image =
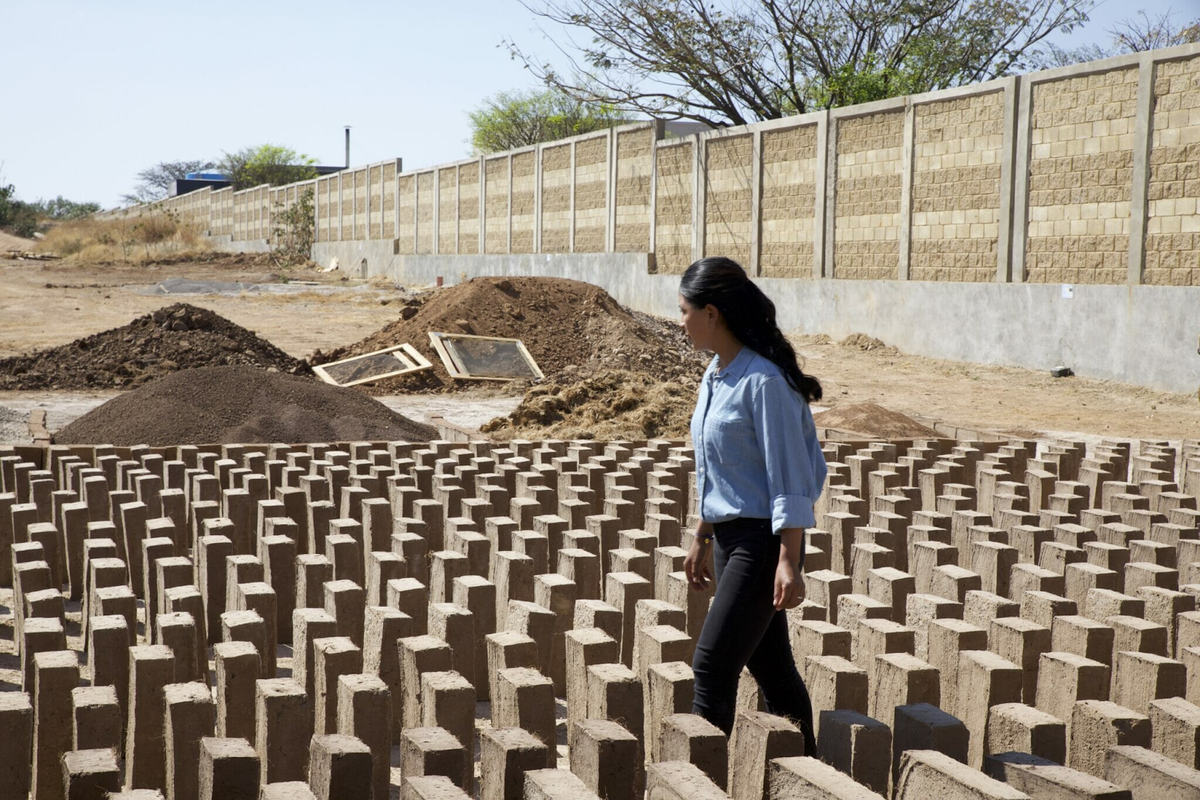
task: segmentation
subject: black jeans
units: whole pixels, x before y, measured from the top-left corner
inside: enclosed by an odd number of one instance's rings
[[[730,736],[733,729],[738,682],[743,668],[747,667],[759,686],[769,713],[789,718],[802,729],[806,755],[816,755],[810,698],[793,660],[785,611],[777,611],[773,606],[774,578],[779,556],[780,538],[752,520],[743,525],[737,521],[720,525],[715,537],[715,566],[717,583],[714,598],[695,649],[693,664],[695,687],[693,713],[702,716]]]

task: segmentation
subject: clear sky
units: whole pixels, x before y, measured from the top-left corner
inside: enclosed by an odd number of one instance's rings
[[[507,36],[539,54],[552,55],[531,14],[515,0],[346,0],[340,3],[305,0],[208,0],[204,3],[156,0],[0,0],[0,57],[6,80],[0,106],[0,179],[15,186],[21,199],[64,197],[112,206],[133,187],[137,171],[161,161],[220,157],[222,152],[268,142],[290,146],[326,164],[343,163],[343,125],[352,124],[352,164],[402,157],[408,169],[462,159],[468,154],[467,112],[498,90],[534,87],[533,78],[499,46]],[[1170,8],[1182,15],[1200,16],[1200,0],[1107,0],[1097,7],[1089,24],[1063,44],[1108,42],[1104,29],[1142,8],[1155,15]]]

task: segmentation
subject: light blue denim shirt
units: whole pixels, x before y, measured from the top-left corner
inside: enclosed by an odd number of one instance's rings
[[[691,421],[700,517],[708,523],[724,522],[740,517],[770,519],[775,534],[786,528],[815,527],[813,505],[822,490],[827,470],[807,401],[789,385],[778,365],[745,346],[720,375],[716,375],[717,357],[711,361],[700,384],[697,406]]]

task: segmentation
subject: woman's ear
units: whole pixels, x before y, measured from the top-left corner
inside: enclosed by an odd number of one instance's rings
[[[712,303],[706,305],[705,310],[708,326],[711,328],[715,327],[720,318],[720,310]]]

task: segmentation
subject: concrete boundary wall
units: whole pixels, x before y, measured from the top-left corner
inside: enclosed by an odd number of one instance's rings
[[[1200,148],[1200,45],[1184,45],[972,85],[667,139],[661,122],[645,122],[405,173],[398,158],[351,169],[316,181],[317,242],[394,240],[397,254],[651,252],[651,270],[676,274],[702,255],[731,254],[758,277],[957,282],[1200,286],[1199,173]],[[232,223],[217,206],[218,192],[108,214],[183,209],[199,219],[207,202],[210,232],[240,241],[266,241],[272,228],[264,190],[257,188],[233,194]]]
[[[1041,368],[1065,363],[1079,373],[1179,391],[1196,391],[1200,303],[1200,45],[1185,45],[945,90],[678,137],[667,137],[662,122],[646,122],[405,173],[398,159],[345,171],[316,181],[314,259],[325,265],[334,256],[354,274],[388,274],[412,283],[431,270],[452,281],[459,276],[563,264],[584,271],[570,276],[602,284],[625,303],[670,315],[674,309],[673,289],[651,304],[653,280],[632,293],[616,289],[632,280],[624,265],[638,263],[646,275],[675,276],[704,255],[735,255],[753,275],[777,286],[782,318],[789,327],[831,334],[867,332],[917,354]],[[209,201],[209,232],[225,250],[269,247],[270,204],[254,189],[170,200],[117,213],[146,213]],[[412,268],[427,256],[446,260],[442,267]],[[592,263],[618,273],[593,275]]]
[[[1065,364],[1082,376],[1120,381],[1175,392],[1195,392],[1200,385],[1200,357],[1196,350],[1200,326],[1200,301],[1195,290],[1148,286],[1079,286],[1066,298],[1059,285],[951,282],[758,279],[759,284],[777,305],[780,325],[791,333],[825,333],[837,339],[858,332],[875,336],[910,353],[962,361],[1046,369]],[[569,278],[600,285],[626,307],[669,318],[677,317],[678,276],[649,273],[649,254],[498,255],[442,257],[389,254],[362,244],[317,248],[321,263],[336,255],[344,265],[366,260],[367,274],[388,276],[402,284],[432,284],[440,277],[448,286],[480,275],[525,275]],[[979,332],[977,336],[960,335],[967,330]]]

